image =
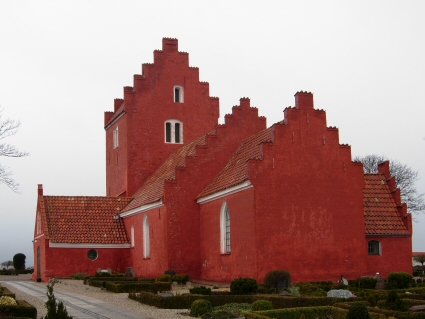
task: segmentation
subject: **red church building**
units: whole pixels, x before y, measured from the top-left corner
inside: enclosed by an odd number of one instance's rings
[[[268,270],[288,269],[294,281],[338,280],[342,274],[349,279],[380,273],[384,278],[392,271],[412,272],[412,219],[389,172],[389,162],[381,163],[378,174],[364,174],[362,163],[352,162],[350,146],[339,144],[338,128],[326,126],[326,111],[314,109],[313,94],[306,92],[296,92],[294,107],[286,108],[282,120],[267,128],[265,118],[258,116],[258,110],[250,106],[250,99],[244,98],[226,115],[224,124],[219,124],[219,99],[209,96],[209,83],[199,81],[199,69],[189,66],[188,53],[178,52],[178,40],[163,38],[163,49],[154,51],[154,64],[143,64],[142,75],[135,75],[133,87],[124,87],[124,98],[115,100],[113,112],[105,112],[106,150],[106,197],[74,196],[45,196],[39,184],[34,243],[34,280],[47,280],[52,277],[70,276],[78,272],[93,274],[100,268],[124,271],[131,266],[138,277],[155,277],[169,270],[188,274],[193,278],[218,281],[229,281],[239,277],[252,277],[261,282]]]

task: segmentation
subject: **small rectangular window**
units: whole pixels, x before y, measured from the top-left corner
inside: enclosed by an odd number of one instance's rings
[[[175,143],[180,143],[180,125],[179,123],[175,123]]]

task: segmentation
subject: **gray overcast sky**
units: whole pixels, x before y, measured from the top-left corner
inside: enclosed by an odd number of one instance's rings
[[[32,243],[37,199],[37,184],[43,184],[45,195],[105,195],[105,148],[103,124],[103,111],[112,111],[114,98],[123,98],[123,86],[133,86],[133,74],[141,74],[141,63],[153,63],[153,50],[160,49],[162,37],[179,38],[179,50],[189,52],[190,65],[200,67],[200,80],[210,82],[210,95],[220,97],[221,116],[231,112],[231,107],[239,103],[239,97],[251,97],[251,105],[258,107],[260,115],[266,116],[270,125],[282,119],[284,107],[294,105],[294,94],[301,89],[315,93],[315,108],[327,110],[328,125],[340,128],[340,142],[352,145],[352,155],[381,154],[406,164],[420,173],[419,192],[425,193],[425,35],[425,1],[326,1],[219,1],[0,1],[0,106],[3,110],[3,116],[21,120],[22,125],[17,135],[6,141],[31,154],[25,158],[0,158],[1,163],[9,167],[20,184],[20,194],[15,194],[4,185],[0,185],[0,262],[12,259],[14,254],[20,252],[27,256],[27,266],[33,265]],[[420,223],[414,223],[413,251],[425,251],[425,214],[416,216]]]

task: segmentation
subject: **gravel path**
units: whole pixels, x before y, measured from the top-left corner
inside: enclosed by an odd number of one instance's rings
[[[81,280],[59,280],[54,286],[54,288],[59,288],[65,291],[78,294],[83,296],[87,296],[98,299],[111,304],[149,316],[156,319],[184,318],[187,319],[188,317],[183,315],[179,315],[179,313],[187,312],[187,310],[181,309],[160,309],[139,303],[128,298],[128,293],[113,293],[83,284]],[[16,299],[25,300],[37,308],[38,318],[44,317],[47,313],[44,305],[44,301],[23,292],[7,284],[7,282],[0,283],[16,294]],[[30,280],[31,275],[21,275],[17,276],[0,276],[0,281],[24,281]],[[42,286],[46,286],[46,283],[38,283]],[[174,288],[180,290],[181,288]]]

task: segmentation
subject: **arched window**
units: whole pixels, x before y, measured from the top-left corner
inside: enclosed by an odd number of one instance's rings
[[[131,247],[134,247],[135,246],[134,237],[134,225],[132,225],[131,228]]]
[[[175,143],[179,144],[183,143],[183,123],[177,120],[172,119],[165,121],[165,142],[168,143]]]
[[[368,242],[368,254],[371,255],[382,255],[382,247],[381,243],[375,240],[372,240]]]
[[[183,87],[181,86],[176,85],[175,87],[174,85],[174,102],[179,103],[183,103],[184,101]]]
[[[143,225],[144,241],[144,258],[150,258],[150,232],[149,221],[147,216],[145,216]]]
[[[230,230],[231,232],[230,223],[230,211],[228,207],[226,202],[224,202],[222,206],[220,217],[220,230],[221,238],[220,243],[221,241],[221,252],[224,253],[230,253],[231,251],[231,235]]]

